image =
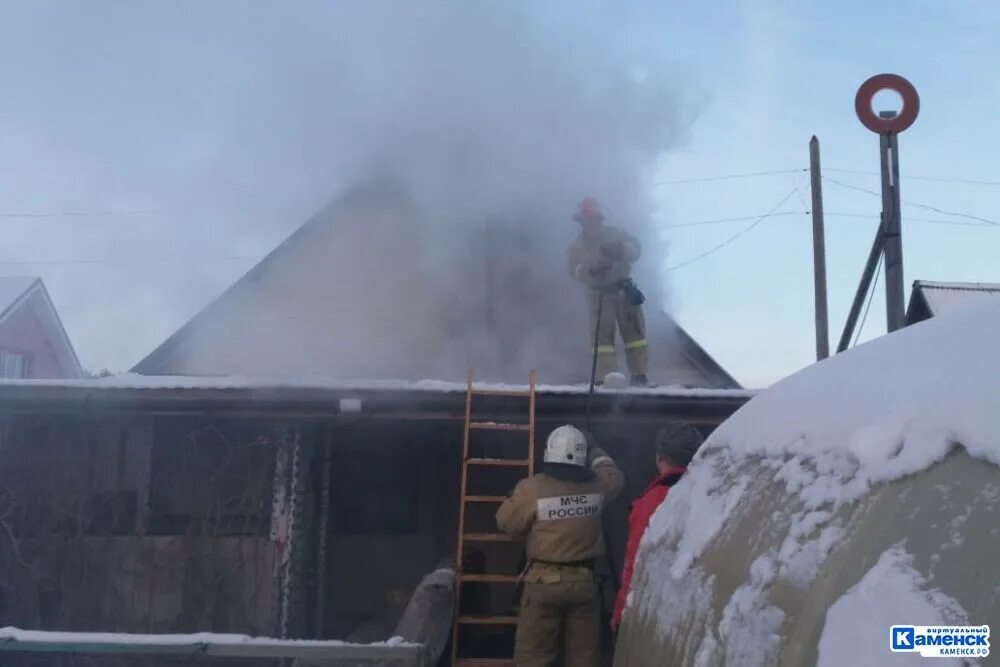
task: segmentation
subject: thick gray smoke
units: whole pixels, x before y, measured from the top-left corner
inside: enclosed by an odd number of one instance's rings
[[[181,349],[167,370],[188,372],[281,372],[386,377],[457,377],[470,365],[497,379],[522,379],[529,367],[538,367],[547,381],[582,380],[590,370],[583,293],[566,273],[563,252],[578,230],[571,216],[578,199],[589,194],[601,199],[610,223],[626,227],[645,241],[638,275],[649,298],[650,329],[664,334],[667,324],[655,315],[662,296],[659,274],[666,252],[651,226],[646,184],[657,159],[677,142],[691,113],[649,39],[667,13],[655,3],[636,3],[627,10],[599,2],[371,2],[110,4],[101,11],[27,10],[7,23],[45,25],[46,40],[37,46],[11,35],[24,58],[37,58],[40,69],[62,70],[78,60],[81,72],[67,77],[64,99],[85,98],[72,122],[85,130],[80,150],[112,155],[129,204],[174,211],[161,228],[196,251],[240,254],[304,220],[309,209],[333,198],[321,252],[297,267],[303,277],[267,303],[283,298],[332,312],[330,328],[319,331],[303,309],[228,313],[231,324],[216,323]],[[190,301],[203,300],[210,270],[184,271]],[[361,209],[341,198],[360,189],[366,192]],[[371,191],[387,193],[372,215]],[[53,122],[50,104],[38,122]],[[99,181],[104,175],[95,168],[86,178]],[[143,284],[123,277],[120,286]]]
[[[356,38],[344,52],[351,62],[339,82],[346,109],[336,125],[338,174],[366,176],[374,174],[394,181],[412,197],[419,218],[399,217],[398,225],[422,224],[424,268],[433,276],[433,291],[443,298],[426,312],[427,321],[401,321],[399,330],[428,327],[447,343],[436,358],[436,375],[451,376],[472,365],[499,379],[522,378],[527,368],[538,367],[549,379],[582,379],[589,370],[582,290],[567,277],[563,251],[578,229],[570,217],[575,204],[585,193],[599,197],[611,222],[627,227],[643,239],[646,251],[641,265],[653,312],[661,298],[655,270],[664,260],[664,248],[651,231],[646,186],[654,161],[677,140],[680,118],[678,97],[663,76],[640,72],[641,63],[629,62],[613,36],[567,32],[564,25],[543,22],[519,4],[471,3],[398,11],[399,5],[344,13],[342,23],[356,26]],[[408,262],[392,255],[379,258],[394,266]],[[654,314],[650,325],[662,326]]]

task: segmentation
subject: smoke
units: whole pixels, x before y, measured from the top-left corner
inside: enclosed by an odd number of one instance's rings
[[[578,230],[570,215],[584,194],[600,198],[609,221],[641,237],[645,253],[635,271],[649,300],[651,338],[664,333],[669,322],[656,314],[664,293],[659,274],[667,249],[653,230],[647,184],[658,159],[681,140],[694,110],[652,39],[668,13],[653,3],[635,5],[628,11],[600,3],[375,2],[115,4],[71,17],[50,7],[43,19],[53,42],[37,58],[53,68],[82,57],[84,74],[70,77],[68,95],[81,94],[93,103],[79,111],[73,123],[96,130],[77,143],[80,151],[101,150],[97,137],[115,135],[117,184],[137,202],[173,212],[158,230],[183,239],[184,247],[219,252],[268,244],[306,218],[305,211],[333,198],[296,262],[297,276],[284,276],[265,302],[242,296],[250,314],[234,306],[193,337],[171,362],[171,372],[280,372],[387,377],[456,377],[471,365],[498,379],[522,379],[529,367],[538,367],[546,380],[581,380],[590,372],[583,290],[566,273],[564,251]],[[207,269],[184,273],[185,291],[160,300],[189,304],[205,297],[206,282],[223,274]],[[104,83],[97,95],[85,65],[93,60],[92,74]],[[319,332],[315,312],[326,311]]]
[[[645,241],[644,282],[654,312],[662,294],[654,269],[665,261],[665,249],[652,231],[646,185],[655,161],[677,141],[684,112],[673,84],[662,76],[640,73],[641,63],[628,61],[611,36],[579,31],[532,14],[527,3],[438,4],[418,9],[376,4],[362,11],[348,10],[337,20],[356,29],[357,39],[345,45],[345,64],[337,86],[345,110],[332,127],[337,174],[390,180],[407,193],[418,216],[401,214],[394,219],[400,227],[421,224],[422,252],[420,258],[382,254],[376,262],[404,268],[420,260],[432,283],[422,318],[409,315],[392,332],[435,332],[443,343],[429,367],[411,372],[453,377],[474,366],[495,379],[522,379],[528,367],[538,368],[548,380],[581,380],[590,372],[583,292],[567,275],[563,252],[578,230],[570,217],[577,200],[589,193],[601,199],[611,222],[628,228]],[[377,330],[367,337],[381,349],[389,343]],[[664,321],[653,315],[650,326],[663,327]]]

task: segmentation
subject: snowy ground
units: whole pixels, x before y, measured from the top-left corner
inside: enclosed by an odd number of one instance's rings
[[[886,646],[890,623],[1000,622],[1000,470],[1000,302],[973,305],[861,346],[789,377],[750,401],[711,436],[690,470],[655,515],[641,545],[638,584],[629,597],[628,620],[634,625],[619,644],[619,654],[628,656],[630,646],[668,645],[677,664],[711,665],[834,664],[905,664],[918,656],[889,654]],[[624,664],[643,665],[634,653]],[[957,446],[965,453],[948,457]]]
[[[385,642],[364,645],[333,641],[309,640],[287,640],[241,635],[207,633],[185,634],[144,634],[55,632],[27,630],[11,627],[0,628],[0,650],[41,651],[68,651],[92,653],[152,653],[185,655],[190,654],[253,657],[300,657],[364,659],[406,658],[415,656],[420,647],[406,642],[398,637]]]

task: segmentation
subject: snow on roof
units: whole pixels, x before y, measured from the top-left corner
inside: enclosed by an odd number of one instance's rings
[[[8,277],[0,277],[0,314],[4,313],[22,297],[35,283],[40,279],[36,277],[30,277],[10,276]]]
[[[262,389],[289,389],[372,392],[378,391],[448,393],[466,393],[467,383],[427,379],[418,381],[390,380],[352,380],[318,377],[311,378],[226,376],[221,377],[173,376],[149,376],[127,373],[107,378],[75,380],[0,380],[0,386],[47,387],[93,389],[172,390],[193,389],[243,390]],[[715,389],[663,386],[642,388],[626,388],[619,390],[596,388],[596,393],[693,398],[720,398],[749,399],[756,393],[751,390]],[[535,389],[538,394],[583,395],[588,393],[588,385],[550,385],[538,384]],[[476,382],[474,388],[490,391],[528,391],[528,385]]]
[[[967,304],[984,298],[1000,296],[1000,283],[954,282],[914,281],[914,290],[920,290],[932,314],[936,316]]]

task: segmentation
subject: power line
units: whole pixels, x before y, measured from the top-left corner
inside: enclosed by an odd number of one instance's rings
[[[860,186],[849,184],[827,176],[823,176],[822,179],[841,187],[866,193],[880,198],[882,197],[881,193],[871,189]]]
[[[667,268],[666,271],[669,272],[679,269],[694,263],[722,249],[748,233],[763,221],[770,217],[794,195],[798,188],[794,188],[769,211],[755,220],[752,224],[716,246],[703,253],[681,263]]]
[[[853,345],[856,346],[866,322],[869,311],[875,294],[879,276],[884,256],[884,251],[879,254],[878,264],[877,264],[867,304],[861,321],[858,328]]]
[[[979,216],[958,212],[950,211],[933,206],[903,199],[902,203],[908,206],[928,210],[944,215],[948,215],[977,221],[986,224],[994,226],[1000,226],[1000,222]],[[881,193],[875,191],[868,188],[845,183],[836,179],[825,176],[822,179],[841,187],[862,192],[880,198],[882,197]]]
[[[938,219],[920,218],[906,216],[904,220],[908,222],[960,226],[964,226],[980,228],[991,228],[994,226],[980,222]],[[826,217],[840,217],[873,220],[876,216],[869,214],[838,212],[825,212]]]
[[[808,171],[806,168],[778,170],[731,174],[707,177],[659,181],[652,182],[655,185],[669,185],[708,182],[756,177],[788,174]]]
[[[88,265],[146,263],[188,263],[199,260],[209,262],[226,260],[257,261],[263,260],[263,255],[253,256],[226,256],[195,258],[193,257],[161,258],[138,257],[133,258],[99,259],[40,260],[0,260],[0,265]]]
[[[164,215],[156,211],[78,211],[56,212],[27,212],[0,212],[0,218],[49,218],[72,217],[103,217]]]
[[[758,214],[749,216],[730,218],[706,220],[696,222],[665,225],[660,228],[664,229],[672,229],[733,222],[739,222],[751,220],[755,220],[763,214]],[[808,211],[786,211],[788,212],[772,213],[771,217],[808,214]]]
[[[1000,226],[1000,222],[993,220],[970,214],[945,210],[934,206],[906,201],[902,202],[907,205],[945,215],[963,218],[976,221],[993,226]]]
[[[946,183],[975,185],[990,186],[1000,186],[1000,181],[953,178],[926,176],[906,174],[905,178],[915,180]],[[880,176],[879,172],[824,167],[824,171],[839,173],[852,174],[870,176]]]
[[[694,222],[665,225],[660,226],[660,229],[678,229],[734,222],[742,222],[759,218],[762,214],[729,218],[703,220]],[[905,221],[910,222],[957,226],[964,226],[980,228],[990,228],[994,226],[982,222],[924,218],[906,216]],[[874,215],[863,213],[837,212],[825,212],[826,217],[839,217],[872,220],[878,217]],[[770,217],[777,217],[805,215],[810,215],[811,211],[807,209],[795,211],[785,211],[770,214]]]

